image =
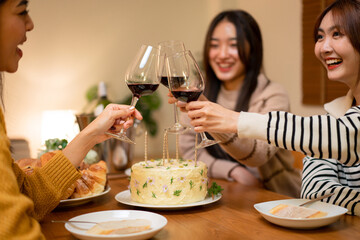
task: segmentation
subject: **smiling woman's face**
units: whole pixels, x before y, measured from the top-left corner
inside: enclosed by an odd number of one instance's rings
[[[229,90],[234,90],[240,85],[244,78],[246,73],[244,65],[240,59],[237,47],[237,37],[235,25],[229,21],[223,20],[216,26],[212,35],[210,45],[209,54],[209,58],[210,64],[217,77],[225,86]]]
[[[328,79],[335,81],[343,82],[351,89],[355,88],[358,82],[359,75],[360,61],[359,53],[355,50],[346,34],[334,22],[333,16],[330,10],[330,12],[326,14],[321,23],[318,30],[317,39],[315,46],[315,54],[327,70]]]
[[[7,0],[0,5],[0,71],[15,72],[18,68],[18,62],[22,56],[22,52],[18,46],[22,44],[26,41],[26,32],[32,30],[34,26],[32,21],[29,15],[28,16],[27,5],[28,1],[22,0]]]

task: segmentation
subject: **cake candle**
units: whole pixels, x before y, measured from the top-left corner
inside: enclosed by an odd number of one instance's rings
[[[148,149],[147,142],[147,131],[145,131],[145,157],[144,155],[145,159],[145,164],[147,164],[147,153]]]
[[[165,158],[166,146],[166,130],[164,131],[163,142],[163,152],[162,165],[164,165]]]
[[[194,156],[195,160],[194,158],[195,164],[195,168],[197,165],[197,151],[198,139],[198,135],[196,132],[195,143],[195,158]]]
[[[167,158],[167,162],[169,162],[169,153],[168,138],[168,133],[166,129],[166,144]]]
[[[178,152],[179,144],[179,136],[180,135],[176,134],[176,159],[178,162],[179,156],[179,150]]]

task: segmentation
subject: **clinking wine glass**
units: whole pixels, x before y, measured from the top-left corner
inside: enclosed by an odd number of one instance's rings
[[[166,66],[170,90],[172,94],[177,100],[185,102],[189,102],[198,100],[203,91],[205,87],[204,79],[200,69],[196,61],[191,52],[187,50],[187,51],[180,52],[166,57]],[[204,132],[200,133],[201,138],[201,142],[195,148],[204,148],[218,143],[221,141],[211,140],[207,138]]]
[[[160,82],[161,74],[161,70],[163,69],[164,61],[164,56],[160,56],[160,51],[158,48],[148,45],[142,45],[134,59],[129,66],[126,72],[125,81],[132,93],[132,98],[131,107],[135,107],[136,104],[140,97],[152,94],[158,87]],[[121,129],[120,133],[116,134],[111,132],[105,132],[108,134],[119,140],[134,144],[136,143],[126,136],[124,129]]]
[[[158,43],[161,55],[169,56],[179,52],[186,51],[185,46],[183,42],[182,41],[174,40],[167,40],[169,41],[165,41]],[[178,110],[176,104],[173,104],[174,108],[174,119],[175,121],[174,125],[168,128],[167,131],[171,133],[181,134],[182,133],[189,129],[189,128],[182,125],[179,121],[179,117]],[[161,78],[161,84],[168,88],[169,88],[168,77],[167,78],[166,68],[163,68],[163,70]]]

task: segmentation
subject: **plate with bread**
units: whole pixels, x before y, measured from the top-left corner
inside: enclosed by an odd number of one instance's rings
[[[316,202],[306,205],[306,207],[300,207],[299,205],[309,200],[307,199],[286,199],[282,200],[278,200],[260,203],[254,205],[254,207],[265,219],[274,224],[285,227],[297,229],[310,229],[322,227],[330,224],[335,222],[343,215],[348,211],[347,209],[339,206],[328,203],[322,202]]]
[[[94,223],[66,223],[65,228],[77,238],[87,240],[111,239],[114,240],[125,240],[148,239],[154,236],[167,225],[167,220],[164,216],[151,212],[136,210],[109,210],[107,211],[102,211],[85,214],[69,219],[69,221],[77,221],[96,222]]]
[[[81,205],[97,199],[110,192],[111,188],[107,185],[104,190],[105,191],[96,194],[84,197],[72,198],[65,199],[61,200],[60,201],[59,205],[56,207],[72,207]]]
[[[64,193],[62,197],[58,206],[60,207],[69,206],[77,206],[88,202],[104,195],[110,191],[110,187],[107,184],[107,167],[105,161],[101,160],[93,164],[87,164],[83,161],[80,165],[79,170],[81,174],[81,178],[75,181]],[[34,172],[36,168],[40,168],[47,164],[47,163],[52,157],[56,155],[58,151],[54,151],[45,153],[38,159],[23,159],[16,161],[17,165],[26,173],[24,174],[30,175]]]

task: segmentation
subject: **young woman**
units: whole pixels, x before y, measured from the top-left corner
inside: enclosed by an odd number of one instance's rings
[[[25,175],[11,157],[10,142],[7,136],[2,108],[0,112],[0,215],[0,239],[44,239],[37,221],[56,207],[67,188],[77,179],[81,176],[76,168],[91,148],[96,144],[110,138],[104,133],[110,129],[115,132],[119,131],[123,124],[126,129],[132,125],[134,120],[124,121],[133,115],[138,119],[142,118],[139,112],[126,106],[111,104],[86,128],[75,137],[62,152],[57,153],[45,166],[37,170],[30,176]],[[16,72],[18,68],[18,63],[23,54],[19,46],[26,41],[26,33],[35,27],[28,13],[26,0],[0,0],[0,72]],[[0,74],[0,86],[2,86],[2,80]]]
[[[350,214],[360,215],[360,146],[359,142],[360,102],[360,0],[338,0],[326,8],[317,20],[314,31],[315,45],[315,53],[317,57],[327,70],[329,80],[344,82],[350,89],[346,96],[336,99],[324,106],[329,114],[307,117],[301,117],[285,112],[276,111],[261,115],[261,114],[231,111],[211,102],[198,101],[187,104],[186,109],[196,131],[223,132],[237,132],[239,137],[249,137],[266,140],[271,144],[282,148],[300,151],[309,156],[304,159],[302,188],[301,197],[311,199],[330,192],[337,193],[325,201],[348,208]]]
[[[254,18],[246,12],[241,10],[220,12],[212,21],[207,33],[204,49],[204,63],[207,82],[203,99],[207,99],[224,107],[238,112],[243,111],[262,113],[277,110],[289,110],[289,102],[287,94],[282,86],[269,80],[261,71],[263,56],[263,52],[261,32]],[[243,184],[252,186],[261,185],[270,190],[294,197],[300,197],[301,172],[293,167],[293,158],[291,152],[273,146],[264,141],[247,138],[239,138],[234,134],[212,134],[212,137],[222,141],[221,144],[198,150],[198,159],[206,163],[209,168],[209,173],[211,177],[237,181]],[[184,158],[193,158],[195,137],[195,131],[188,131],[180,136],[180,150]],[[189,122],[189,118],[183,113],[181,117],[182,122]]]

